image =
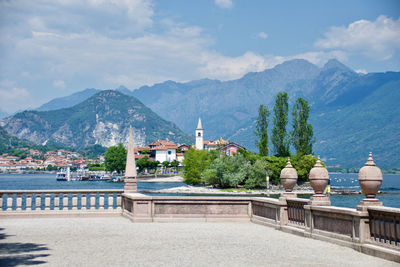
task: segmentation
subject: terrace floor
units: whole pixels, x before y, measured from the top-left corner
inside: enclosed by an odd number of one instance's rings
[[[193,222],[175,223],[132,223],[124,217],[76,217],[72,218],[38,218],[4,219],[0,220],[0,266],[30,265],[35,264],[58,266],[242,266],[308,266],[312,265],[325,266],[399,266],[395,263],[360,253],[352,249],[321,241],[297,236],[248,222],[238,223],[200,223]]]

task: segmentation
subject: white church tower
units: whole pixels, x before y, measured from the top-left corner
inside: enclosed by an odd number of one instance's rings
[[[205,149],[204,148],[204,129],[202,127],[201,119],[199,116],[198,124],[195,132],[196,136],[196,149],[201,150]]]

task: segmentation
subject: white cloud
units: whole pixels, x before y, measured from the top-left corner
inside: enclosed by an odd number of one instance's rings
[[[345,62],[348,55],[342,48],[310,52],[291,56],[263,55],[248,51],[236,57],[228,56],[214,50],[214,40],[201,27],[184,25],[167,18],[160,21],[153,21],[153,7],[150,1],[91,0],[84,2],[76,0],[42,0],[34,4],[30,1],[18,0],[14,2],[0,2],[1,19],[0,28],[0,79],[18,80],[18,84],[7,81],[0,82],[1,93],[13,92],[21,94],[28,89],[37,102],[61,95],[53,88],[79,90],[87,87],[112,88],[122,85],[132,89],[145,85],[149,85],[167,80],[186,81],[208,77],[223,80],[237,79],[249,72],[258,72],[294,58],[302,58],[320,66],[333,57]],[[15,99],[16,109],[24,108],[32,103]],[[259,32],[258,38],[269,38],[265,32]]]
[[[267,39],[268,38],[268,34],[267,34],[264,32],[259,32],[258,34],[258,38],[259,37],[262,39]]]
[[[2,110],[4,110],[9,113],[12,113],[18,110],[23,109],[27,109],[27,108],[32,106],[32,98],[30,94],[25,88],[20,88],[15,87],[11,88],[0,88],[0,106]]]
[[[380,15],[375,21],[359,20],[352,23],[347,26],[333,27],[326,33],[324,38],[317,40],[315,44],[318,48],[342,50],[352,54],[361,54],[367,57],[379,60],[386,60],[391,58],[395,53],[395,52],[400,50],[400,19],[394,20],[383,15]]]
[[[221,8],[225,8],[228,9],[233,7],[233,5],[232,0],[215,0],[215,4],[219,7]]]
[[[53,86],[58,89],[63,90],[66,88],[66,85],[64,81],[62,80],[56,80],[54,81],[53,82]]]

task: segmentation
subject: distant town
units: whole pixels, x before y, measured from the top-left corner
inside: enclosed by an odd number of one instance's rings
[[[77,152],[60,149],[44,152],[35,149],[25,148],[18,148],[23,156],[18,156],[3,154],[0,157],[0,173],[20,173],[44,171],[55,171],[69,167],[73,170],[81,170],[86,169],[91,166],[101,166],[104,162],[104,155],[100,155],[95,159],[87,157]],[[238,149],[247,149],[236,143],[230,142],[221,138],[217,140],[209,141],[204,140],[204,131],[200,117],[196,129],[196,143],[192,145],[188,145],[184,144],[178,145],[168,140],[158,140],[151,143],[147,146],[135,147],[135,160],[147,157],[151,161],[155,161],[160,163],[177,161],[181,164],[184,158],[184,153],[192,147],[198,150],[220,150],[220,152],[231,156],[235,154]]]

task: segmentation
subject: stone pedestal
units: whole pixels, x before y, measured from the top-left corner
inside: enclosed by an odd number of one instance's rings
[[[367,211],[368,209],[368,207],[375,206],[383,206],[382,202],[379,202],[379,200],[375,198],[366,198],[359,202],[359,203],[356,208],[359,211]]]
[[[331,204],[329,196],[322,194],[314,194],[310,199],[310,201],[308,203],[309,205],[314,206],[330,206]]]
[[[280,199],[282,198],[286,198],[284,199],[289,198],[297,198],[297,194],[293,192],[283,192],[282,194],[281,192]]]
[[[124,181],[124,193],[137,193],[137,179],[135,178],[125,178]]]

